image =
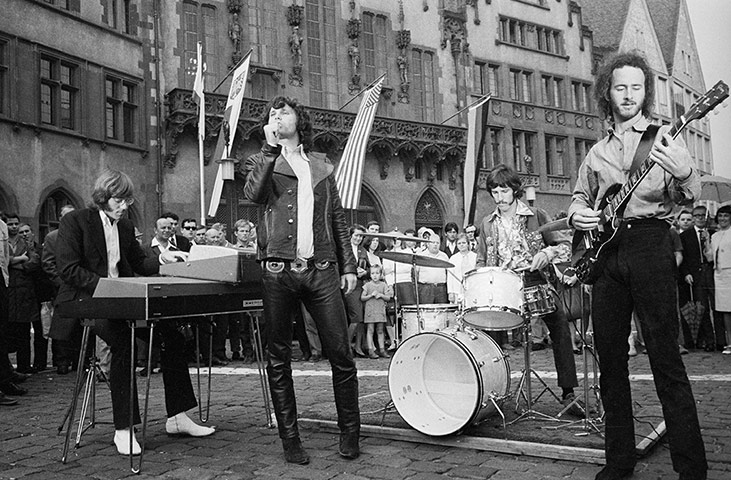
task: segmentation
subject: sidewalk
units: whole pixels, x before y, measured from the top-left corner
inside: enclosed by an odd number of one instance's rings
[[[153,374],[146,450],[140,475],[131,475],[128,459],[117,454],[112,442],[113,430],[109,395],[104,385],[99,385],[97,396],[97,426],[82,436],[81,448],[71,451],[66,466],[60,462],[64,437],[56,432],[69,403],[75,375],[59,376],[51,370],[35,375],[24,384],[29,391],[16,406],[0,408],[0,479],[114,479],[118,478],[211,479],[406,479],[423,480],[440,478],[463,479],[591,479],[600,468],[595,465],[407,442],[364,436],[361,441],[362,456],[353,462],[341,459],[337,452],[338,435],[301,425],[301,437],[313,460],[308,466],[285,464],[276,430],[268,428],[256,365],[233,362],[228,367],[214,368],[209,424],[217,426],[217,434],[203,439],[170,438],[165,434],[161,376]],[[693,384],[710,467],[709,479],[731,479],[731,358],[715,353],[694,352],[683,357]],[[329,403],[333,409],[328,362],[310,363],[293,363],[300,417],[307,418],[315,410]],[[661,442],[646,458],[640,459],[633,480],[675,479],[666,445]],[[657,402],[646,355],[631,359],[632,384]],[[357,359],[362,386],[372,382],[386,382],[389,360]],[[553,360],[549,349],[532,353],[532,366],[552,385]],[[522,367],[520,351],[513,351],[510,360],[513,375]],[[143,392],[145,379],[138,377],[138,388]],[[577,366],[581,372],[581,360],[577,356]]]

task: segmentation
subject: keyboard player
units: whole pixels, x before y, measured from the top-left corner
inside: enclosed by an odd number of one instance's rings
[[[64,282],[56,298],[56,304],[92,296],[100,278],[132,277],[136,274],[147,276],[158,273],[160,264],[175,262],[182,254],[178,251],[166,251],[157,256],[146,256],[134,236],[134,225],[124,215],[134,200],[134,185],[127,174],[108,169],[97,178],[92,195],[93,204],[88,208],[69,213],[61,220],[57,243],[57,262],[59,275]],[[166,430],[168,434],[200,437],[214,434],[213,428],[195,424],[185,412],[197,406],[185,356],[183,335],[175,329],[173,323],[161,321],[154,331],[162,338],[161,360],[167,415]],[[119,454],[130,455],[130,433],[129,414],[131,407],[135,424],[141,423],[136,393],[130,406],[130,356],[129,327],[125,321],[101,319],[95,322],[94,332],[110,345],[112,353],[110,377],[113,417],[115,428],[114,442]],[[65,325],[57,331],[69,333],[79,326],[77,320],[60,319]],[[135,438],[132,443],[132,454],[140,454],[141,447]]]

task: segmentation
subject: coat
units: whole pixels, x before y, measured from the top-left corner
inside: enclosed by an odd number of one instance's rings
[[[248,200],[265,206],[264,219],[257,229],[258,258],[262,260],[273,258],[284,260],[293,260],[297,258],[297,196],[298,180],[296,175],[285,158],[281,154],[281,147],[272,147],[268,144],[263,147],[261,152],[248,158],[245,164],[246,181],[244,189],[244,194]],[[347,223],[333,175],[333,167],[322,153],[308,152],[307,156],[310,162],[314,200],[313,230],[314,234],[314,262],[337,262],[341,274],[356,273],[356,261],[352,253]]]
[[[26,261],[9,266],[10,277],[7,291],[8,297],[8,322],[28,323],[40,320],[40,304],[36,292],[36,276],[41,272],[40,257],[36,249],[21,239],[10,249],[10,257],[26,255],[30,258]]]
[[[56,297],[55,305],[92,296],[100,278],[108,276],[106,242],[101,218],[98,210],[86,208],[68,213],[61,220],[56,246],[56,261],[58,274],[63,282]],[[157,257],[147,257],[134,236],[134,226],[129,219],[121,219],[118,223],[120,258],[118,269],[120,277],[132,277],[135,273],[145,276],[153,275],[159,272],[159,262]],[[67,339],[77,324],[75,319],[54,318],[50,334],[53,339]]]

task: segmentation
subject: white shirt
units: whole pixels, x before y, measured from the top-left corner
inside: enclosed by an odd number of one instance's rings
[[[159,241],[157,237],[155,235],[151,241],[151,247],[155,247],[156,245],[159,249],[161,254],[162,253],[171,250],[175,251],[179,249],[174,245],[173,241],[168,241],[167,245],[163,246]]]
[[[101,218],[104,231],[107,255],[108,271],[108,278],[118,278],[119,276],[118,264],[121,258],[120,250],[119,235],[117,221],[112,221],[108,215],[103,210],[98,210]]]
[[[298,258],[309,259],[314,255],[314,233],[313,229],[314,203],[314,195],[310,165],[309,161],[304,152],[301,144],[295,149],[291,150],[283,145],[281,152],[284,157],[294,172],[298,180],[297,199],[297,254]]]
[[[464,274],[474,269],[476,264],[477,254],[471,250],[464,253],[458,251],[457,253],[450,257],[449,261],[455,265],[455,267],[448,269],[447,280],[447,285],[448,293],[455,294],[456,300],[460,300],[464,295],[464,289],[463,284]]]
[[[423,267],[417,266],[418,278],[419,283],[437,284],[446,283],[447,279],[446,269],[437,267]],[[449,257],[442,250],[434,254],[427,249],[419,253],[422,255],[436,258],[442,260],[449,261]]]

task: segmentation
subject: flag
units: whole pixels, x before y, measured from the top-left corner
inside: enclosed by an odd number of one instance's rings
[[[198,42],[197,47],[197,58],[195,80],[194,82],[193,91],[197,98],[197,103],[199,108],[198,135],[200,139],[205,138],[205,107],[204,84],[204,68],[202,54],[202,42]]]
[[[364,162],[367,143],[370,134],[378,104],[383,81],[385,77],[385,73],[369,88],[365,92],[354,123],[335,174],[337,188],[340,195],[343,207],[347,209],[357,209],[360,196]]]
[[[204,150],[205,128],[205,107],[204,84],[204,68],[202,50],[202,42],[197,42],[197,55],[195,79],[193,88],[194,96],[197,97],[197,102],[199,111],[198,124],[198,142],[199,164],[200,202],[201,225],[205,223],[205,194],[204,171]]]
[[[492,96],[488,95],[471,106],[468,110],[468,118],[467,149],[463,172],[464,206],[464,226],[474,223],[477,183],[478,162],[480,161],[483,151],[485,137],[487,129],[488,109],[488,102]]]
[[[229,128],[229,149],[232,148],[236,131],[248,75],[251,53],[251,49],[242,59],[232,74],[232,79],[223,120],[221,132],[219,136],[214,156],[217,161],[227,157],[228,153],[226,147],[226,142],[224,132],[224,128]],[[212,194],[208,215],[215,216],[220,200],[223,188],[222,166],[219,165]]]

